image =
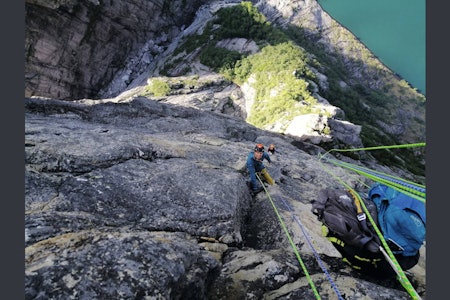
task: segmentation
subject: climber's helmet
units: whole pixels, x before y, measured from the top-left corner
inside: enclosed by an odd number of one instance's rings
[[[259,144],[261,143],[257,144],[256,145],[254,149],[255,152],[264,152],[264,148],[263,144]]]

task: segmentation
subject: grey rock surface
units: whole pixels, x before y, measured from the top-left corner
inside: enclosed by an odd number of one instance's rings
[[[333,291],[313,254],[317,250],[346,299],[409,299],[408,295],[395,280],[375,280],[357,273],[342,262],[339,254],[321,234],[320,224],[310,210],[310,204],[322,187],[337,185],[334,175],[356,188],[366,180],[346,170],[318,160],[320,148],[253,127],[236,117],[157,101],[142,96],[118,103],[101,101],[70,102],[41,98],[27,98],[25,121],[25,293],[27,299],[106,299],[286,299],[293,297],[308,299],[314,297],[288,237],[288,233],[320,293],[325,299],[334,299]],[[277,183],[252,198],[246,185],[247,175],[244,162],[254,143],[274,143],[278,150],[268,168]],[[423,252],[420,264],[410,270],[409,276],[420,293],[425,294],[425,256]],[[314,248],[309,247],[304,231],[314,242]],[[294,215],[301,220],[302,228],[293,219]]]
[[[277,133],[277,123],[269,130],[259,129],[244,122],[254,97],[250,88],[233,84],[200,63],[197,52],[185,53],[185,57],[171,57],[182,37],[199,33],[217,9],[241,1],[131,1],[123,2],[26,0],[25,84],[25,299],[315,299],[310,283],[296,255],[297,250],[322,299],[337,299],[333,286],[319,265],[316,252],[345,299],[410,299],[398,281],[374,279],[349,268],[332,245],[322,235],[319,222],[311,212],[311,203],[323,187],[340,185],[338,178],[362,193],[371,181],[350,171],[319,160],[325,151],[315,144],[333,139],[354,147],[360,147],[360,126],[340,120],[346,113],[318,93],[328,87],[327,75],[315,70],[319,82],[310,82],[312,91],[322,107],[336,117],[326,119],[318,115],[291,134]],[[313,43],[322,44],[331,57],[340,56],[352,76],[342,87],[362,82],[371,88],[382,90],[385,76],[395,88],[399,83],[387,68],[376,70],[368,66],[377,59],[360,43],[349,37],[348,32],[327,15],[314,0],[278,1],[253,1],[269,20],[278,26],[302,26]],[[389,111],[389,119],[377,120],[380,131],[398,135],[401,141],[410,142],[424,137],[424,106],[410,106],[409,98],[417,95],[409,92],[391,99],[396,108]],[[254,197],[250,195],[247,185],[246,157],[256,143],[277,144],[277,152],[267,166],[276,183]],[[166,70],[173,80],[171,94],[165,97],[152,97],[144,92],[149,79],[158,77],[160,69],[178,59],[180,64]],[[426,296],[425,275],[425,245],[422,246],[420,262],[406,273],[423,300]],[[382,166],[362,155],[360,162],[338,154],[336,158],[414,181],[414,176],[405,171]],[[259,51],[253,40],[229,39],[217,43],[221,47],[243,51]],[[180,75],[185,67],[191,68],[191,74]],[[359,63],[362,57],[369,57],[363,64]]]
[[[96,1],[88,0],[76,1],[26,0],[25,5],[25,95],[51,97],[68,100],[98,97],[98,91],[104,89],[120,73],[122,80],[120,88],[124,89],[133,79],[157,61],[158,56],[166,50],[174,38],[187,26],[191,23],[196,11],[206,0],[186,0],[164,1],[160,0],[104,1]]]

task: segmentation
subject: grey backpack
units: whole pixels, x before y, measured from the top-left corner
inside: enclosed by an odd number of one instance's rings
[[[312,200],[312,211],[323,224],[335,235],[348,244],[360,250],[366,250],[373,253],[379,253],[380,241],[362,209],[358,199],[352,195],[349,191],[341,188],[325,188],[320,191],[317,200]],[[370,200],[363,200],[366,207],[378,227],[377,218],[377,212],[375,204]]]

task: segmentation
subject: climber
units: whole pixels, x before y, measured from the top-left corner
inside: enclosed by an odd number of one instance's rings
[[[264,153],[264,148],[263,144],[257,144],[254,149],[254,151],[248,154],[247,163],[247,168],[250,177],[249,186],[253,193],[253,195],[263,190],[263,187],[259,184],[257,179],[256,174],[263,180],[270,185],[274,185],[274,181],[267,171],[266,167],[264,166],[263,161],[265,158],[271,164],[271,159],[269,155],[265,151]]]
[[[276,151],[275,146],[274,144],[270,144],[268,150],[269,153],[274,154],[275,154]]]

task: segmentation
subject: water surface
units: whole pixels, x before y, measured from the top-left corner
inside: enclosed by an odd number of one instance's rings
[[[317,0],[327,13],[357,36],[383,63],[424,94],[426,89],[426,0]]]

